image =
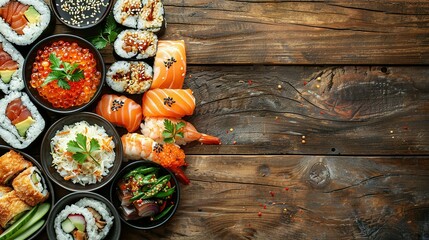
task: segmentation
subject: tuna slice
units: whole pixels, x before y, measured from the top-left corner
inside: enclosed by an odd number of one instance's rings
[[[22,99],[18,98],[9,103],[6,109],[6,114],[9,119],[12,123],[14,125],[21,122],[25,120],[29,117],[31,117],[31,114],[27,107],[23,105],[21,100]]]

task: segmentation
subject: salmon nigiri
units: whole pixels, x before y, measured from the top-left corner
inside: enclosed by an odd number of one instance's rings
[[[192,115],[194,111],[195,107],[195,99],[192,93],[192,89],[154,89],[146,92],[143,96],[143,101],[142,105],[143,111],[143,115],[146,117],[162,117],[181,118],[187,115]]]
[[[96,109],[96,113],[101,116],[105,118],[110,122],[116,125],[124,127],[130,132],[133,132],[137,130],[142,120],[142,111],[141,106],[131,99],[124,96],[119,96],[112,94],[105,94],[98,103]]]
[[[182,88],[186,73],[186,59],[185,44],[183,40],[178,40],[174,41],[170,40],[158,40],[158,48],[154,63],[154,76],[152,86],[151,84],[151,89],[163,88],[178,89]]]

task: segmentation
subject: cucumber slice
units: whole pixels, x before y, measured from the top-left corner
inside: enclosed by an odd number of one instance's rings
[[[37,210],[38,208],[37,204],[35,207],[34,207],[22,217],[18,220],[1,234],[0,236],[0,240],[4,240],[7,239],[17,231],[25,224],[30,220]]]
[[[15,238],[13,239],[16,240],[24,240],[31,236],[32,234],[42,227],[45,221],[46,220],[40,220],[40,221],[33,225],[33,226],[23,233]]]
[[[48,203],[43,203],[39,205],[38,204],[38,208],[36,212],[30,220],[25,224],[17,231],[12,235],[7,239],[14,239],[19,235],[23,233],[43,217],[48,212],[50,208],[50,204]]]
[[[71,222],[71,220],[67,218],[67,219],[64,220],[61,224],[62,230],[66,233],[70,233],[75,229],[75,225]]]

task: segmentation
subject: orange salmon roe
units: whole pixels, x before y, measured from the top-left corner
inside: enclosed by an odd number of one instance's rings
[[[177,167],[186,166],[185,159],[184,161],[185,157],[184,151],[175,145],[173,144],[164,144],[161,152],[157,153],[158,152],[153,152],[154,155],[153,160],[158,163],[162,165],[164,167]]]
[[[96,61],[92,53],[90,53],[88,49],[80,47],[76,42],[71,43],[60,40],[51,44],[51,46],[47,46],[37,52],[31,75],[30,85],[38,91],[39,95],[51,103],[56,108],[62,108],[66,109],[72,107],[82,105],[90,101],[90,100],[94,95],[101,80],[101,73],[97,70]],[[84,73],[84,78],[76,82],[68,81],[70,87],[69,91],[58,86],[57,80],[55,80],[42,87],[41,86],[51,71],[50,67],[51,65],[49,58],[50,53],[54,53],[61,61],[71,63],[69,64],[78,63],[80,68]]]

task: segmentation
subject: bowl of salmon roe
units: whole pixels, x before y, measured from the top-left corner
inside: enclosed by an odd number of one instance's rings
[[[93,103],[100,94],[105,80],[105,75],[106,69],[100,52],[88,41],[78,36],[66,34],[59,34],[45,38],[34,46],[30,51],[25,59],[23,76],[26,90],[29,95],[37,104],[46,109],[55,113],[66,114],[82,111]]]

